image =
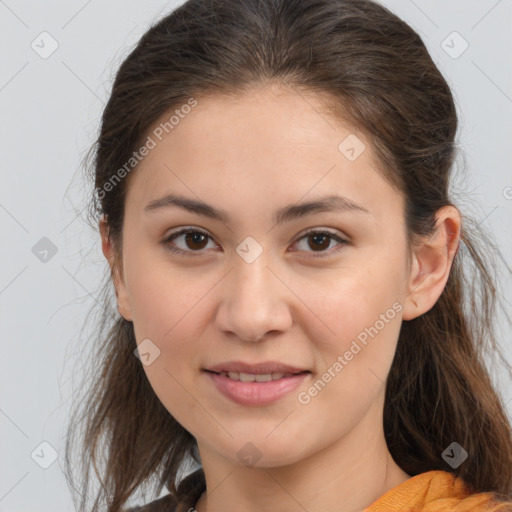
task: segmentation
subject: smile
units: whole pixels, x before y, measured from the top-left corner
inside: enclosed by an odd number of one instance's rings
[[[297,387],[312,373],[308,371],[304,371],[296,374],[279,372],[262,374],[252,374],[240,372],[221,372],[205,371],[205,373],[213,382],[215,389],[221,393],[227,399],[240,405],[251,406],[263,406],[271,404],[278,401]]]
[[[231,379],[236,381],[249,382],[267,382],[272,380],[276,380],[293,376],[295,374],[289,373],[284,373],[278,372],[263,374],[254,374],[239,372],[220,372],[219,374],[223,376]]]

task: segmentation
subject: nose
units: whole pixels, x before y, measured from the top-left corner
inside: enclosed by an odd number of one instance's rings
[[[224,282],[219,287],[219,305],[217,310],[216,319],[217,328],[226,336],[245,341],[261,341],[271,336],[275,336],[289,329],[293,322],[292,306],[290,302],[294,295],[286,285],[285,279],[275,270],[269,266],[264,252],[254,261],[250,264],[240,257],[234,258],[234,266],[224,278]]]

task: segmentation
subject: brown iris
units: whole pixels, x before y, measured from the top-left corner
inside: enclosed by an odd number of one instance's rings
[[[187,246],[191,249],[199,249],[197,250],[203,249],[206,245],[208,240],[208,236],[202,233],[198,232],[190,232],[185,234],[185,239]],[[192,245],[197,243],[201,244],[203,241],[204,243],[205,244],[199,247]]]
[[[312,234],[308,236],[308,243],[312,240],[313,240],[313,244],[319,245],[318,243],[318,239],[322,239],[323,243],[320,243],[321,247],[320,246],[320,250],[328,248],[330,243],[329,239],[332,238],[327,234]],[[326,240],[328,244],[325,244]]]

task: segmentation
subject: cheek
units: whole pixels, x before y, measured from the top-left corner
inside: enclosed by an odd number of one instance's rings
[[[308,307],[303,310],[301,316],[306,319],[302,325],[308,331],[308,338],[315,341],[322,359],[322,364],[327,368],[335,362],[338,356],[346,354],[351,367],[374,368],[385,374],[392,360],[401,324],[401,288],[402,276],[396,263],[392,257],[388,257],[384,254],[377,257],[360,258],[358,264],[347,265],[324,280],[316,280],[315,287],[311,286],[311,279],[301,285],[300,297]]]
[[[304,420],[324,414],[329,416],[336,432],[349,430],[358,422],[382,392],[392,362],[401,325],[401,308],[398,282],[399,276],[391,271],[384,273],[381,267],[370,264],[364,267],[345,268],[328,286],[309,288],[309,292],[301,297],[312,311],[304,312],[307,317],[303,326],[309,325],[308,338],[315,341],[318,357],[318,374],[308,388],[303,389],[299,401],[308,413]]]
[[[186,269],[175,266],[163,256],[138,251],[131,254],[130,261],[126,263],[127,273],[127,280],[130,293],[130,301],[134,324],[142,339],[153,337],[166,343],[176,337],[176,333],[186,325],[190,326],[191,315],[198,319],[196,309],[207,292],[215,285],[214,281],[210,282],[201,271],[200,267]]]
[[[205,422],[204,408],[193,398],[196,394],[195,370],[198,366],[198,357],[205,354],[194,341],[201,339],[201,333],[204,329],[204,323],[208,317],[206,294],[214,285],[203,278],[173,268],[169,265],[152,265],[146,272],[133,274],[130,284],[131,298],[135,336],[138,344],[148,339],[158,348],[158,355],[150,365],[142,365],[152,389],[162,404],[183,427],[190,431],[194,431],[198,423]]]

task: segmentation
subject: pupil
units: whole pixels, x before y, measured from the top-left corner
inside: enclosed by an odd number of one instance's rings
[[[315,235],[310,235],[309,239],[312,240],[317,240],[318,238],[323,239],[324,242],[329,238],[328,235],[322,234],[313,234]],[[329,244],[330,243],[324,244],[326,243],[320,243],[321,247],[319,248],[323,249],[328,248]],[[314,242],[312,243],[316,243],[318,242]]]
[[[198,232],[194,232],[192,233],[188,233],[187,232],[186,237],[187,245],[191,240],[192,244],[194,244],[198,242],[201,243],[201,237],[203,240],[206,239],[206,235],[203,234]],[[198,248],[196,247],[191,246],[193,247],[188,246],[191,248]],[[204,244],[203,246],[199,247],[199,249],[203,248]]]

